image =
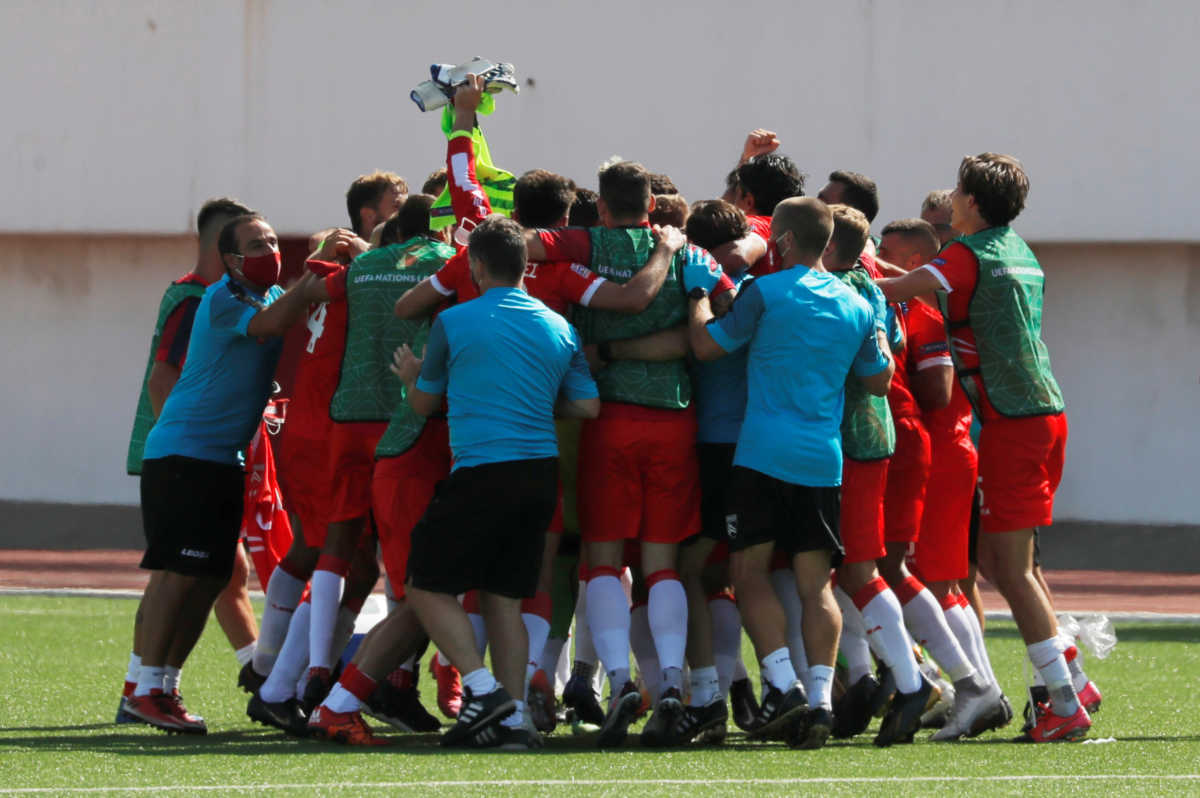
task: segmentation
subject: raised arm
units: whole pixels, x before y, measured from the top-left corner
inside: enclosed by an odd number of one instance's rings
[[[485,82],[480,76],[471,74],[467,76],[467,81],[456,89],[454,99],[454,122],[447,144],[447,184],[452,206],[457,221],[468,232],[492,212],[489,198],[478,182],[475,170],[475,154],[472,134],[477,122],[476,112],[484,93]]]

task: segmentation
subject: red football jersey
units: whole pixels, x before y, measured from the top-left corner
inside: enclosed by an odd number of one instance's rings
[[[914,300],[898,305],[897,318],[904,331],[906,340],[903,361],[897,364],[888,398],[893,416],[899,418],[920,416],[921,411],[912,393],[910,383],[912,375],[925,368],[951,364],[944,326],[941,315],[937,310],[918,300]]]
[[[347,319],[347,304],[345,300],[346,267],[342,266],[324,278],[331,300],[311,307],[305,323],[308,335],[297,370],[284,434],[309,439],[325,440],[332,421],[329,414],[330,403],[337,386],[346,341]]]
[[[979,368],[979,361],[973,330],[969,324],[969,306],[978,278],[978,260],[967,246],[959,242],[952,242],[929,263],[921,267],[934,273],[948,293],[947,301],[955,346],[962,360],[962,367],[968,370]],[[975,380],[981,401],[982,421],[1000,418],[999,414],[991,405],[981,376],[978,372],[969,378]]]
[[[761,237],[767,245],[767,253],[749,268],[749,273],[756,277],[776,272],[780,269],[780,258],[770,233],[771,216],[747,215],[747,219],[750,224],[751,231]]]
[[[538,299],[557,312],[564,314],[570,304],[588,305],[597,288],[606,281],[586,267],[568,262],[557,261],[541,263],[528,262],[524,277],[525,290],[531,296]],[[445,296],[456,296],[458,303],[478,297],[478,290],[470,276],[468,261],[465,250],[452,257],[434,276],[431,281],[435,289]]]

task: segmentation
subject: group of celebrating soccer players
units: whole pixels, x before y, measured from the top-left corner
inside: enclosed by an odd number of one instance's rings
[[[468,75],[446,110],[447,162],[416,195],[390,172],[358,178],[346,196],[352,225],[315,234],[302,275],[283,291],[278,240],[266,219],[231,199],[212,200],[199,214],[199,266],[163,297],[130,453],[129,472],[140,474],[150,582],[140,605],[119,719],[190,734],[208,730],[179,697],[179,673],[213,606],[238,654],[250,718],[288,733],[362,745],[381,744],[362,714],[409,732],[441,729],[418,697],[419,663],[430,643],[446,746],[537,749],[564,709],[605,748],[625,745],[631,723],[649,711],[639,742],[652,748],[723,741],[731,718],[750,738],[810,749],[861,734],[881,715],[875,745],[911,742],[922,725],[946,742],[1005,727],[1014,715],[987,658],[975,565],[1008,601],[1036,673],[1023,737],[1036,742],[1081,739],[1102,699],[1070,640],[1060,639],[1048,589],[1035,563],[1036,529],[1050,523],[1067,438],[1064,405],[1041,336],[1043,274],[1031,250],[1009,225],[1023,208],[1029,182],[1018,160],[991,152],[962,159],[954,190],[930,193],[918,217],[894,221],[870,235],[880,202],[873,180],[837,170],[815,198],[804,197],[804,177],[770,130],[752,131],[721,198],[687,204],[668,178],[625,160],[603,166],[596,195],[540,168],[515,177],[493,165],[477,117],[492,106],[487,78]],[[286,402],[270,398],[283,336],[294,328],[304,336],[292,391]],[[382,555],[389,614],[347,655],[356,617],[379,578]],[[267,589],[260,630],[247,614],[242,536]],[[752,687],[741,657],[743,628],[761,664],[761,690]],[[597,696],[596,664],[609,683],[606,705]]]

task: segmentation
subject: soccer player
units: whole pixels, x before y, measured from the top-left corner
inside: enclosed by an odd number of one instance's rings
[[[750,283],[723,318],[715,321],[708,297],[701,292],[692,293],[689,327],[692,349],[699,360],[715,359],[749,344],[747,405],[734,459],[731,515],[726,521],[733,579],[744,623],[763,666],[769,688],[763,702],[764,725],[750,734],[755,737],[781,736],[797,747],[818,748],[831,732],[833,667],[841,620],[828,575],[843,555],[838,519],[842,461],[840,426],[847,375],[853,371],[873,395],[886,395],[894,367],[881,324],[871,306],[820,265],[834,227],[832,213],[822,201],[796,197],[779,203],[773,215],[771,236],[786,268]],[[786,643],[786,620],[767,573],[776,546],[789,555],[802,600],[805,647],[810,664],[812,709],[804,687],[797,678]]]
[[[781,144],[772,131],[757,130],[748,135],[739,164],[733,174],[734,182],[727,200],[745,213],[752,232],[762,240],[763,249],[747,250],[745,254],[750,264],[749,273],[755,276],[772,273],[780,268],[779,255],[769,244],[771,215],[779,201],[804,194],[805,178],[790,157],[775,152]],[[719,249],[715,254],[719,256],[723,254]]]
[[[1044,589],[1033,574],[1034,528],[1052,523],[1053,497],[1061,478],[1067,432],[1063,397],[1050,369],[1048,352],[1040,334],[1044,275],[1032,251],[1010,226],[1025,204],[1030,181],[1017,158],[991,152],[963,158],[952,198],[952,224],[961,235],[932,261],[902,277],[886,279],[881,287],[894,302],[939,290],[950,338],[950,347],[957,375],[981,422],[979,467],[982,497],[979,563],[1008,602],[1033,664],[1042,675],[1051,698],[1027,736],[1035,742],[1080,739],[1092,723],[1072,684],[1071,672],[1057,638],[1057,622]]]
[[[939,244],[939,249],[958,236],[958,233],[950,223],[951,213],[951,190],[943,189],[930,192],[923,200],[920,211],[920,218],[934,227]]]
[[[311,275],[301,278],[286,294],[279,289],[280,258],[276,234],[260,215],[242,215],[226,223],[217,240],[227,275],[209,287],[197,308],[187,361],[146,441],[141,486],[143,517],[148,546],[141,567],[163,573],[144,595],[143,652],[137,687],[125,706],[128,713],[162,730],[206,734],[206,724],[186,711],[178,697],[166,691],[165,670],[170,649],[180,645],[184,660],[199,636],[209,609],[231,575],[242,518],[244,482],[241,452],[259,426],[282,343],[278,339],[324,290]]]
[[[688,598],[688,626],[687,656],[690,669],[689,703],[684,715],[672,730],[675,743],[686,743],[701,736],[707,743],[724,728],[728,714],[725,698],[734,680],[735,665],[740,662],[741,623],[736,604],[730,600],[726,527],[729,484],[737,439],[746,407],[746,347],[716,361],[694,363],[691,373],[697,411],[697,449],[701,486],[701,532],[684,543],[680,555],[680,572]],[[723,199],[695,203],[686,228],[689,241],[711,252],[742,238],[752,229],[742,210]],[[748,270],[729,268],[725,272],[739,290],[752,278]],[[718,319],[726,313],[733,297],[730,291],[711,304]],[[750,726],[757,709],[738,720],[740,725]],[[741,700],[748,694],[753,701],[753,688],[743,692]]]
[[[836,170],[829,175],[828,182],[818,193],[817,197],[829,205],[838,204],[847,205],[861,212],[866,218],[869,224],[873,222],[879,211],[879,198],[876,183],[869,177],[860,173],[843,170]]]
[[[639,540],[648,596],[649,624],[662,672],[663,693],[642,735],[642,744],[660,745],[683,712],[682,681],[687,622],[687,597],[675,569],[678,543],[699,531],[699,478],[695,450],[695,416],[690,404],[691,387],[682,355],[665,361],[615,360],[597,375],[604,407],[599,418],[585,423],[580,440],[579,515],[590,575],[585,601],[593,642],[609,675],[611,704],[597,741],[602,748],[622,744],[641,703],[640,691],[629,677],[630,615],[620,580],[627,540]],[[609,281],[628,283],[638,279],[650,260],[654,242],[647,218],[653,207],[649,174],[639,163],[617,162],[599,172],[599,212],[605,227],[532,232],[525,237],[533,260],[565,260],[590,265]],[[579,319],[586,343],[605,345],[619,339],[639,337],[679,326],[686,318],[685,291],[695,286],[721,293],[733,287],[710,256],[689,247],[675,255],[665,284],[645,311],[633,317],[585,308]]]
[[[941,314],[920,298],[899,305],[897,315],[904,325],[906,340],[903,369],[898,366],[889,400],[896,427],[896,450],[889,467],[884,509],[886,556],[878,562],[881,572],[900,600],[906,625],[918,643],[927,648],[955,686],[951,720],[931,738],[936,741],[957,739],[967,733],[972,736],[1006,723],[1011,717],[989,668],[969,653],[974,640],[957,637],[944,610],[958,605],[958,594],[950,594],[954,581],[964,575],[966,550],[966,532],[975,471],[974,463],[952,458],[944,463],[931,490],[932,438],[922,418],[922,408],[934,414],[951,403],[953,370]],[[932,225],[919,219],[894,221],[884,228],[880,249],[881,257],[905,271],[931,260],[940,245]],[[948,538],[936,531],[925,541],[923,533],[927,516],[931,527],[948,522],[957,533]],[[905,558],[916,561],[918,552],[924,555],[931,571],[918,568],[921,578],[908,571]],[[938,560],[951,562],[956,575],[947,579]],[[929,589],[923,581],[935,576],[940,580]],[[939,444],[948,437],[939,429]]]
[[[875,739],[875,745],[884,746],[910,738],[918,727],[932,686],[921,674],[904,622],[900,601],[877,570],[876,561],[885,555],[884,530],[884,501],[889,467],[895,448],[895,429],[886,397],[873,395],[854,379],[847,383],[842,428],[842,447],[845,457],[842,480],[840,530],[846,556],[837,571],[837,593],[847,625],[860,623],[870,647],[890,670],[897,693]],[[822,258],[823,265],[872,306],[877,318],[888,319],[887,304],[860,260],[869,232],[869,221],[863,213],[847,205],[832,204],[833,234]],[[860,734],[869,718],[860,700],[856,715],[851,716],[847,700],[841,703],[838,736]],[[870,686],[866,676],[855,676],[852,668],[850,699],[860,684]],[[890,339],[894,348],[903,343],[897,331]]]
[[[456,725],[442,738],[445,745],[498,745],[508,748],[539,748],[541,738],[524,722],[525,702],[511,696],[523,694],[528,641],[520,615],[520,600],[536,593],[543,540],[556,504],[557,450],[553,414],[596,417],[600,404],[578,335],[566,320],[520,290],[528,255],[519,224],[492,216],[473,229],[469,245],[471,271],[482,293],[480,298],[444,311],[436,320],[422,361],[405,348],[398,357],[397,373],[406,384],[410,405],[423,416],[437,411],[446,395],[455,469],[412,533],[408,597],[422,624],[463,675],[465,701]],[[471,627],[455,595],[478,588],[497,676],[484,668]]]
[[[408,193],[408,186],[406,180],[397,174],[377,170],[370,174],[360,176],[353,181],[346,194],[347,209],[353,231],[363,239],[368,239],[371,233],[377,226],[393,216],[400,210]]]
[[[145,439],[181,373],[185,360],[196,310],[207,286],[219,279],[225,271],[216,245],[219,234],[226,221],[253,212],[235,199],[217,198],[205,202],[197,217],[198,251],[196,265],[187,275],[171,283],[161,301],[127,455],[127,472],[131,475],[141,475]],[[257,631],[247,589],[248,567],[245,555],[240,549],[235,559],[232,579],[214,603],[215,615],[235,651],[239,664],[244,665],[254,656]],[[123,711],[126,699],[135,689],[141,662],[140,630],[144,609],[140,603],[135,618],[133,645],[116,722],[139,722]],[[168,654],[167,669],[171,692],[177,690],[183,651],[174,650]],[[152,582],[160,578],[159,572],[151,573]]]

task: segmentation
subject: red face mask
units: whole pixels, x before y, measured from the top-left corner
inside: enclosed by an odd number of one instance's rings
[[[257,285],[270,287],[278,283],[281,273],[281,254],[278,250],[264,255],[244,256],[240,269],[244,278]]]

